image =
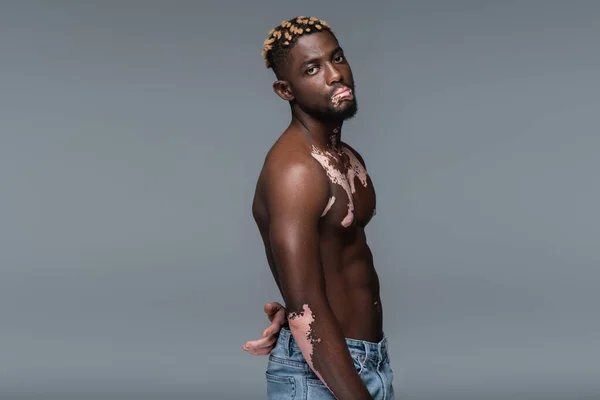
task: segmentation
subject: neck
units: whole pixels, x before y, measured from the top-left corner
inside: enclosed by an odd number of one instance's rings
[[[293,113],[291,125],[298,126],[306,135],[312,139],[316,146],[322,149],[329,148],[340,151],[341,147],[341,135],[343,122],[339,120],[322,120],[314,118],[304,113]]]

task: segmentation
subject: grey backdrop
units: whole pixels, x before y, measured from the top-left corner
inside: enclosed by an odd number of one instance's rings
[[[257,338],[267,323],[261,308],[266,301],[279,300],[250,211],[254,186],[265,152],[289,121],[288,106],[271,92],[272,73],[264,68],[260,53],[268,29],[295,15],[315,15],[331,23],[354,68],[360,112],[344,129],[344,138],[363,154],[378,191],[378,214],[367,231],[382,284],[386,332],[389,338],[397,391],[403,399],[571,399],[600,397],[600,351],[597,285],[600,277],[598,158],[600,2],[592,1],[423,1],[381,2],[303,1],[22,1],[0,2],[0,222],[0,397],[5,399],[36,392],[52,398],[263,399],[266,358],[249,356],[240,350],[244,340]]]

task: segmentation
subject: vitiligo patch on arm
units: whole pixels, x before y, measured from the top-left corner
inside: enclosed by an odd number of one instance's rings
[[[314,353],[314,344],[321,342],[321,339],[316,336],[312,326],[315,320],[313,313],[308,304],[303,304],[303,311],[295,313],[291,313],[288,317],[290,329],[305,359],[310,367],[324,384],[327,386],[319,372],[314,367],[312,358]]]

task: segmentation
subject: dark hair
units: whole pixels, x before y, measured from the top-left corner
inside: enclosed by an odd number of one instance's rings
[[[329,26],[326,22],[315,17],[307,17],[299,16],[289,20],[285,20],[278,26],[270,30],[267,38],[264,43],[262,54],[266,67],[272,69],[278,77],[282,66],[286,60],[289,52],[296,43],[300,36],[321,31],[327,31],[334,35]]]

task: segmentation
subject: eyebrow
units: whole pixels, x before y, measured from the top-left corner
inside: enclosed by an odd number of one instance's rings
[[[304,61],[300,64],[300,67],[301,69],[305,67],[310,64],[314,63],[320,60],[320,58],[316,57],[314,57]],[[332,55],[342,51],[343,54],[343,49],[339,46],[338,45],[330,54]]]

